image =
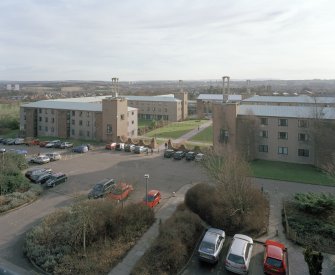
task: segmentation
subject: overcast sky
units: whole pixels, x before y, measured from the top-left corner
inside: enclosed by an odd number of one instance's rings
[[[310,79],[314,78],[335,79],[335,0],[151,0],[0,0],[0,80],[108,80],[112,77],[119,77],[120,81],[127,80],[177,80],[218,79],[227,74],[233,79]]]

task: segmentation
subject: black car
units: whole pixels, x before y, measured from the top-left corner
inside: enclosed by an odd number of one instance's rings
[[[169,158],[173,157],[174,153],[175,153],[174,150],[170,149],[166,149],[168,150],[165,150],[164,155],[165,158]]]
[[[112,191],[115,186],[115,180],[113,179],[105,179],[95,184],[95,185],[91,191],[89,192],[88,197],[90,199],[94,199],[101,198],[105,196]]]
[[[49,178],[46,182],[46,185],[49,187],[55,187],[55,185],[62,183],[67,181],[67,176],[65,174],[61,173],[54,173],[56,174],[51,174]]]
[[[34,168],[29,170],[25,173],[25,175],[26,177],[31,180],[31,177],[34,175],[45,173],[47,172],[51,174],[52,170],[53,169],[47,168]]]
[[[44,173],[36,174],[32,175],[30,179],[33,182],[37,184],[43,184],[51,177],[51,173],[47,172],[42,172]]]
[[[196,153],[192,151],[191,151],[187,153],[186,152],[185,159],[188,160],[194,160],[196,155]]]
[[[180,160],[185,157],[185,152],[183,151],[178,151],[174,153],[173,158],[177,160]]]

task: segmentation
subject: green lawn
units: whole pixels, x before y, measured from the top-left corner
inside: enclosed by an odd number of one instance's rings
[[[152,120],[138,119],[138,128],[142,128],[150,126],[152,122]]]
[[[297,182],[314,184],[321,185],[335,186],[335,178],[328,175],[315,167],[311,165],[296,164],[292,163],[280,162],[261,160],[255,160],[250,163],[254,176],[260,178],[265,178],[277,180]]]
[[[198,134],[194,136],[194,137],[189,140],[191,141],[200,142],[211,143],[212,145],[213,141],[213,127],[211,126],[209,126]]]
[[[19,114],[20,108],[18,103],[16,104],[7,104],[1,103],[0,106],[0,118],[9,116],[12,117],[19,118]]]
[[[156,136],[158,138],[168,138],[175,139],[196,128],[200,125],[208,121],[206,120],[187,120],[187,121],[172,123],[166,126],[149,132],[144,135],[148,137],[152,137]]]

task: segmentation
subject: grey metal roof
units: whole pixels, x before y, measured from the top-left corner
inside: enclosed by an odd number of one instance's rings
[[[177,99],[173,97],[169,96],[122,96],[124,97],[128,100],[133,101],[155,101],[160,102],[158,101],[167,102],[177,102],[182,100],[178,99]]]
[[[155,101],[160,102],[158,101],[171,102],[175,102],[182,101],[173,97],[175,96],[168,94],[170,95],[148,96],[119,96],[125,98],[128,100],[137,101]],[[87,97],[73,98],[55,99],[55,101],[70,102],[87,102],[85,103],[92,102],[100,102],[104,99],[113,97],[110,94],[106,96]]]
[[[251,115],[267,117],[276,117],[299,118],[314,118],[319,117],[325,119],[335,119],[335,108],[329,107],[324,107],[324,108],[313,106],[285,106],[263,105],[242,105],[244,104],[238,106],[238,115]]]
[[[260,102],[265,103],[263,102],[276,103],[311,103],[309,104],[318,103],[335,103],[335,97],[313,97],[305,95],[295,96],[260,96],[256,95],[249,98],[244,99],[242,102]]]
[[[52,100],[41,100],[43,101],[39,101],[22,105],[20,106],[22,107],[43,108],[55,109],[70,110],[88,111],[92,111],[101,112],[102,110],[102,104],[98,103],[94,103],[76,102],[71,102]]]
[[[223,101],[223,95],[221,94],[200,94],[197,99],[202,100],[220,101]],[[228,101],[240,101],[242,100],[242,96],[240,95],[231,94],[229,95],[228,96]]]

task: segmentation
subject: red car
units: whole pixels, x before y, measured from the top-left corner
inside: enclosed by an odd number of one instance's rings
[[[133,189],[132,185],[124,183],[119,183],[114,187],[109,195],[110,198],[117,200],[122,200],[126,199],[129,195],[134,189]]]
[[[161,195],[159,191],[157,190],[150,190],[147,195],[143,199],[143,203],[150,207],[151,208],[155,207],[159,203],[161,199]]]
[[[114,142],[112,143],[110,143],[105,145],[105,149],[110,150],[115,149],[116,145],[116,143]]]
[[[264,264],[264,272],[265,274],[274,275],[285,275],[287,270],[287,250],[284,244],[275,241],[269,240],[268,239],[265,243]]]

